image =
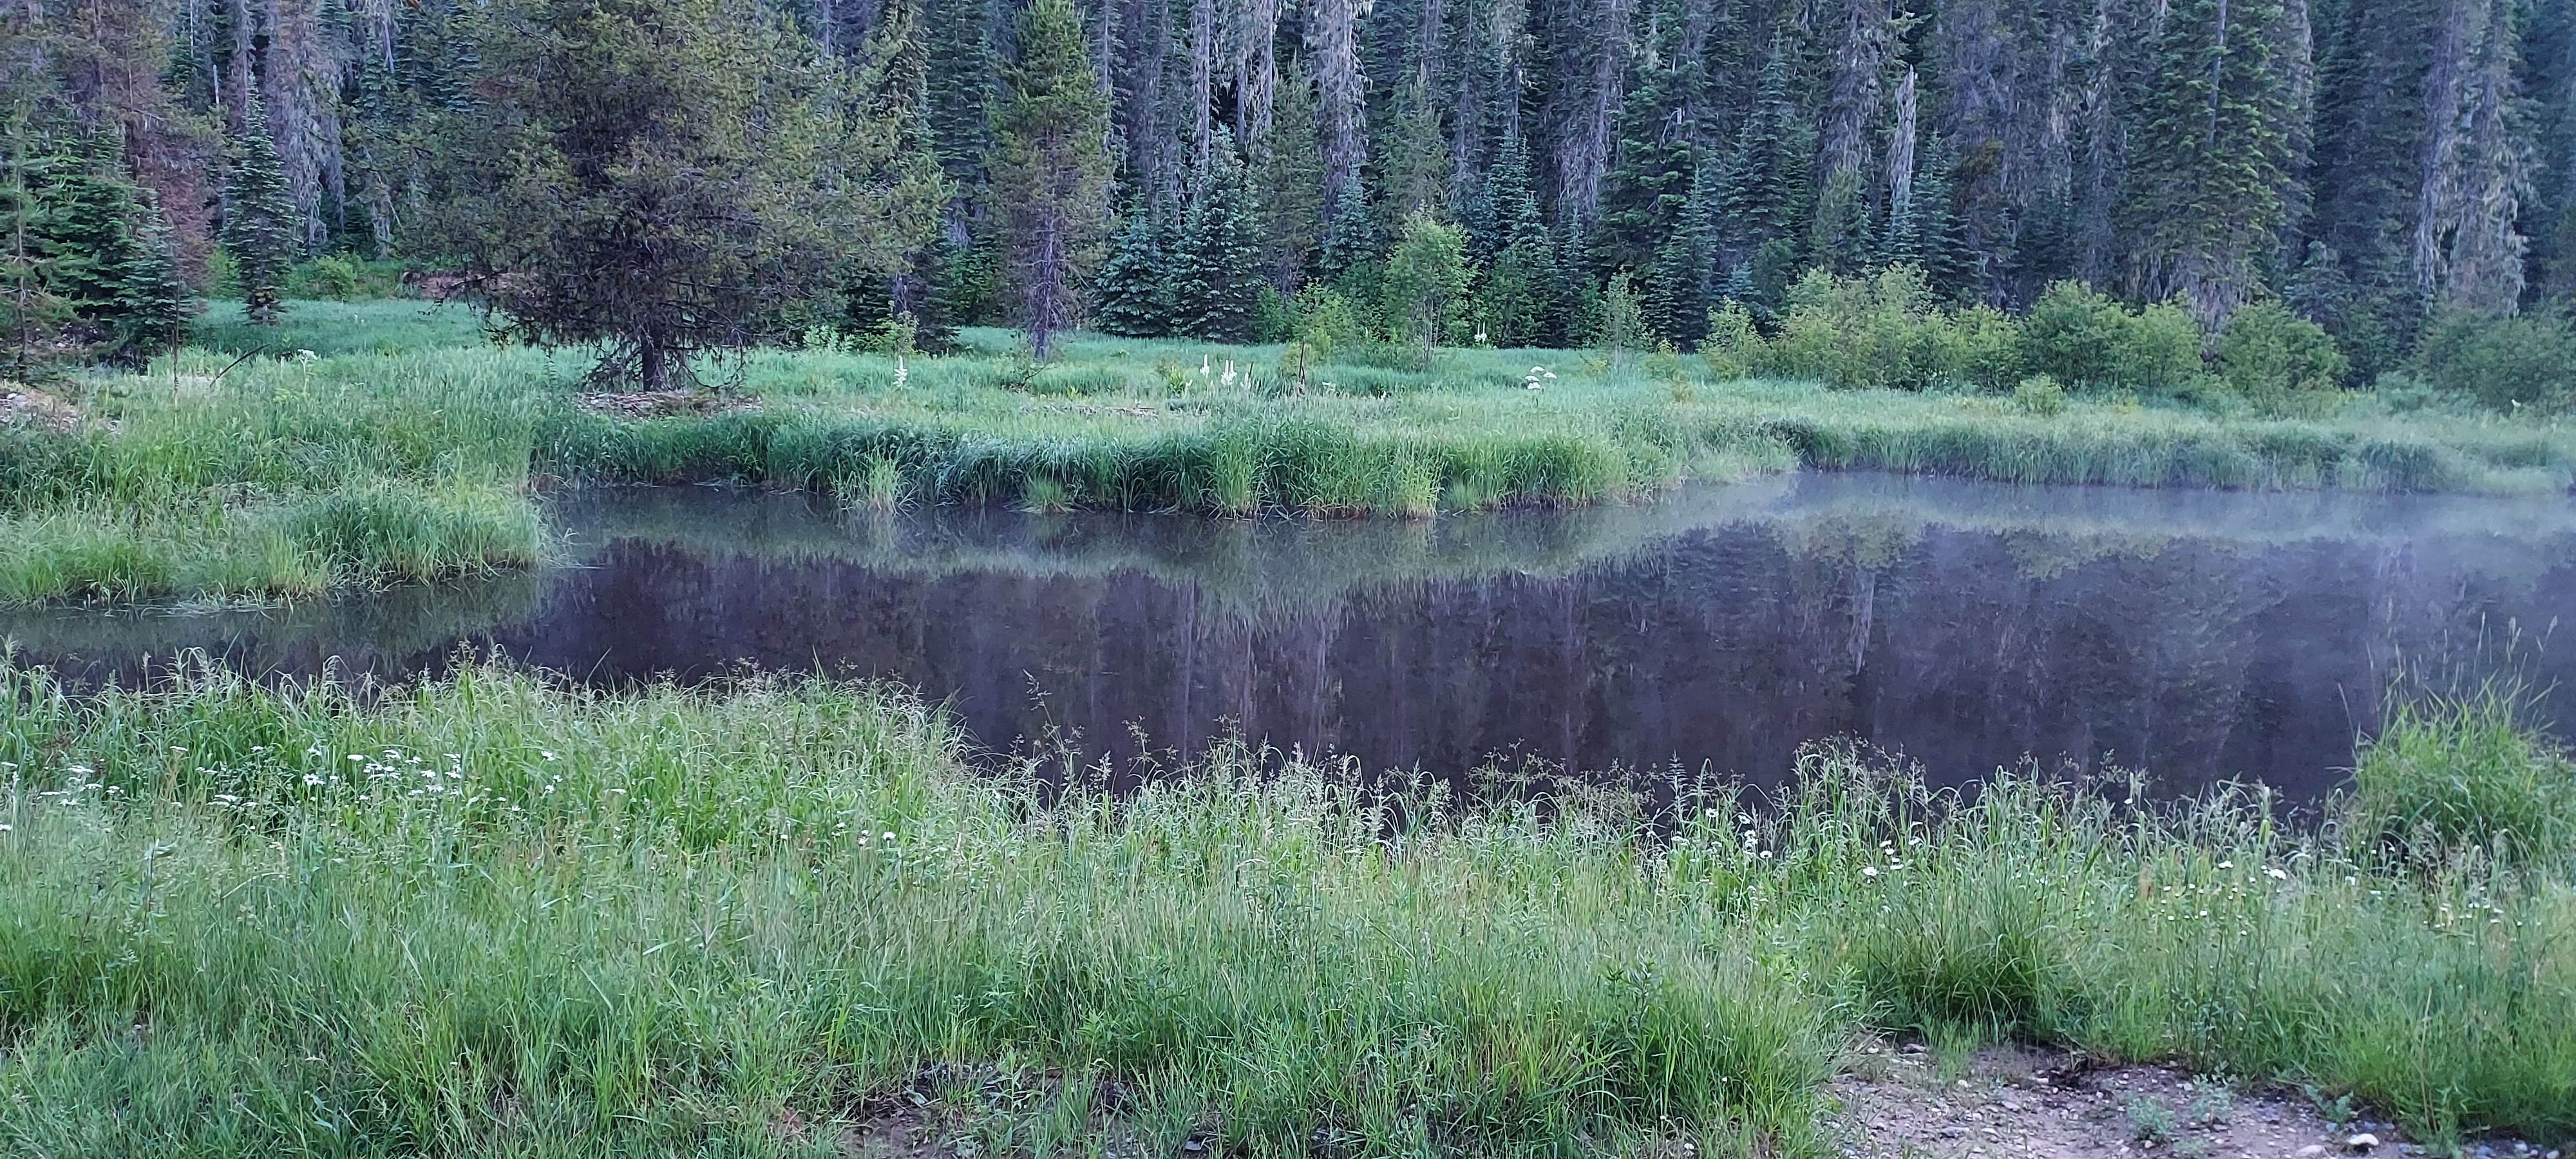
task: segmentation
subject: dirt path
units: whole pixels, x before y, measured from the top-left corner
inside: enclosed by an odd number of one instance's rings
[[[2104,1067],[2062,1052],[1997,1047],[1978,1053],[1961,1066],[1943,1067],[1919,1045],[1864,1045],[1860,1064],[1833,1084],[1842,1108],[1836,1124],[1840,1153],[1852,1159],[2029,1159],[2172,1156],[2178,1159],[2317,1159],[2328,1156],[2426,1154],[2388,1123],[2328,1112],[2295,1092],[2247,1092],[2161,1066]],[[2490,1141],[2467,1149],[2470,1155],[2559,1159],[2522,1143]]]

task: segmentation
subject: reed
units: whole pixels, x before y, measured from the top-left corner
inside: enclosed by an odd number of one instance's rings
[[[1932,789],[1903,761],[1840,745],[1811,749],[1776,797],[1690,776],[1631,791],[1542,778],[1520,793],[1466,800],[1436,786],[1236,749],[1112,796],[1082,777],[968,771],[950,726],[906,696],[861,685],[768,677],[602,693],[505,667],[472,666],[393,693],[265,686],[202,669],[148,688],[75,699],[40,672],[0,667],[0,1042],[0,1137],[31,1153],[455,1155],[828,1154],[853,1127],[898,1106],[1017,1153],[1117,1140],[1147,1154],[1424,1153],[1827,1154],[1825,1085],[1857,1032],[2023,1038],[2353,1095],[2437,1141],[2492,1128],[2551,1142],[2576,1135],[2576,891],[2563,864],[2501,874],[2464,863],[2402,866],[2336,828],[2292,829],[2254,789],[2159,808],[2004,769],[1972,796]]]

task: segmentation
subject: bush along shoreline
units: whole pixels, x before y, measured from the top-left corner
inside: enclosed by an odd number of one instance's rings
[[[1676,804],[1565,782],[1540,796],[1475,800],[1258,753],[1225,750],[1122,796],[966,769],[950,726],[905,696],[861,685],[767,677],[601,693],[502,667],[470,665],[451,677],[364,698],[330,686],[277,689],[204,668],[152,688],[73,698],[40,671],[0,667],[0,1042],[0,1137],[33,1154],[812,1154],[894,1108],[968,1126],[994,1149],[1048,1152],[1114,1131],[1154,1154],[1539,1153],[1825,1155],[1826,1084],[1861,1034],[2062,1044],[2112,1059],[2159,1059],[2380,1108],[2428,1142],[2499,1130],[2544,1143],[2576,1137],[2576,833],[2567,756],[2487,703],[2431,704],[2362,756],[2355,789],[2320,827],[2292,827],[2255,787],[2165,807],[2006,769],[1967,796],[1930,787],[1903,761],[1842,745],[1811,748],[1776,794],[1687,779],[1663,790]]]
[[[939,503],[1413,518],[1520,503],[1589,503],[1647,496],[1686,480],[1727,480],[1804,468],[1934,473],[2012,482],[2558,494],[2576,480],[2576,434],[2549,422],[2362,406],[2308,419],[2155,404],[2026,381],[2009,394],[1830,388],[1809,382],[1721,377],[1721,353],[1441,350],[1426,368],[1408,351],[1345,350],[1289,379],[1273,368],[1295,350],[1108,338],[1071,338],[1043,365],[1006,351],[1007,334],[970,332],[970,352],[931,359],[822,346],[746,354],[731,389],[664,396],[583,395],[555,355],[486,344],[459,308],[380,302],[304,304],[281,337],[322,347],[240,362],[216,350],[190,350],[141,374],[87,378],[40,421],[0,424],[0,601],[264,601],[531,566],[551,552],[533,493],[555,483],[721,483],[821,490],[856,508]],[[1747,366],[1762,373],[1841,374],[1774,351]],[[1782,349],[1844,349],[1801,339],[1790,325]]]

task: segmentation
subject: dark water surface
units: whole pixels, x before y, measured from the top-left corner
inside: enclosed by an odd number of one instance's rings
[[[1256,740],[1444,774],[1532,756],[1581,770],[1670,764],[1774,780],[1804,740],[1846,734],[1910,754],[1943,779],[1974,778],[2023,755],[2148,769],[2174,789],[2241,774],[2307,795],[2336,783],[2397,674],[2510,663],[2566,708],[2571,662],[2550,627],[2576,609],[2576,517],[2566,502],[2021,487],[1866,475],[1801,475],[1731,487],[1697,487],[1634,506],[1351,523],[941,509],[890,517],[843,513],[811,497],[692,489],[603,490],[566,495],[556,506],[574,562],[541,573],[256,614],[54,612],[0,614],[0,636],[80,679],[136,681],[152,658],[195,646],[258,673],[436,671],[466,644],[595,680],[707,676],[739,664],[893,677],[949,702],[982,746],[1011,752],[1053,735],[1089,753],[1195,752],[1233,728]]]

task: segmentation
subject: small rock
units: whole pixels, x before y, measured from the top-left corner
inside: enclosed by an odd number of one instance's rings
[[[1193,1153],[1200,1153],[1205,1151],[1205,1145],[1194,1138],[1185,1142],[1182,1149],[1186,1152]]]
[[[2301,1148],[2294,1153],[2294,1159],[2312,1159],[2326,1154],[2327,1150],[2323,1145],[2312,1144]]]
[[[2365,1132],[2350,1136],[2345,1141],[2345,1147],[2352,1151],[2359,1152],[2368,1151],[2380,1145],[2380,1139],[2374,1134]]]

